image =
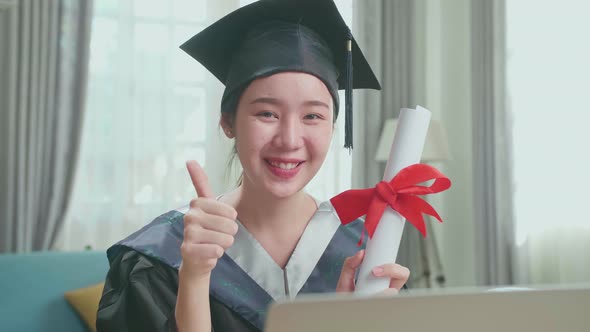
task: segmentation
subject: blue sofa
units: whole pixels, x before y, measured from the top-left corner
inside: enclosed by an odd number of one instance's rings
[[[87,251],[85,252],[39,252],[24,254],[0,254],[0,330],[10,332],[24,331],[31,332],[41,331],[80,332],[88,330],[82,321],[64,298],[64,292],[93,285],[104,281],[108,268],[108,262],[104,251]]]

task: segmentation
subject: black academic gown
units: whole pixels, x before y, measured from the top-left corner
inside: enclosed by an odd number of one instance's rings
[[[107,252],[110,264],[97,316],[97,331],[175,331],[175,306],[178,287],[178,268],[181,262],[180,247],[183,236],[183,212],[171,211],[159,217],[143,228],[110,248]],[[264,326],[267,310],[273,299],[268,292],[251,278],[227,253],[219,260],[211,275],[210,292],[210,304],[213,331],[261,331]],[[357,246],[362,230],[363,223],[359,220],[345,226],[338,224],[328,240],[324,251],[317,256],[319,258],[305,282],[296,294],[331,292],[335,290],[344,259],[355,254],[361,248]],[[328,203],[322,203],[325,217],[333,221],[322,220],[317,223],[334,222],[336,214],[329,211],[332,206]]]

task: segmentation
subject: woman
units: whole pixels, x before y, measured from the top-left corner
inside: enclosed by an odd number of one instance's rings
[[[363,251],[356,245],[362,230],[361,220],[343,227],[329,202],[319,203],[303,190],[322,165],[330,144],[338,111],[338,88],[380,88],[378,83],[331,0],[262,0],[231,13],[192,38],[180,47],[200,62],[225,84],[220,124],[227,137],[235,140],[235,150],[244,170],[240,186],[218,197],[210,190],[204,170],[195,161],[187,162],[187,169],[198,196],[185,210],[168,212],[107,251],[111,265],[98,313],[97,328],[103,331],[162,331],[167,330],[194,331],[262,331],[267,308],[272,301],[295,297],[299,294],[336,291],[349,292],[354,290],[355,273],[363,258]],[[375,268],[375,276],[391,279],[390,292],[396,293],[408,279],[409,270],[393,263]],[[357,76],[352,80],[351,65],[355,66]],[[351,41],[351,52],[346,49],[347,39]],[[350,126],[346,140],[351,143]],[[347,112],[351,105],[347,99]]]

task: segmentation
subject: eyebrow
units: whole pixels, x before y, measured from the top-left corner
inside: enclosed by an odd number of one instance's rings
[[[265,97],[259,97],[249,103],[251,104],[258,104],[258,103],[275,105],[278,106],[282,104],[280,100],[275,98]]]
[[[259,97],[261,98],[257,98],[250,102],[250,104],[256,104],[260,103],[265,104],[269,104],[273,105],[278,106],[282,105],[282,103],[279,99],[268,97]],[[329,105],[326,103],[319,100],[309,100],[302,103],[306,106],[317,106],[324,107],[328,109],[330,109]]]
[[[309,100],[304,103],[305,106],[317,106],[324,107],[328,109],[330,109],[330,107],[328,104],[318,100]]]

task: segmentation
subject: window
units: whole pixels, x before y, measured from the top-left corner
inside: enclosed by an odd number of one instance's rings
[[[223,86],[197,62],[177,48],[180,44],[225,14],[251,1],[207,0],[136,0],[132,1],[102,0],[95,2],[92,32],[87,103],[80,156],[72,200],[57,248],[69,250],[79,250],[87,246],[98,249],[108,247],[164,212],[187,204],[194,195],[194,190],[185,168],[185,160],[196,159],[204,166],[214,190],[221,193],[233,186],[234,181],[226,170],[231,144],[216,126]],[[317,176],[307,188],[310,193],[323,201],[350,187],[351,162],[348,152],[343,147],[343,115],[339,121],[328,158]],[[352,16],[352,0],[336,1],[350,24]]]
[[[590,173],[586,170],[590,164],[590,154],[586,146],[590,141],[590,109],[586,101],[590,84],[590,44],[586,40],[590,25],[586,15],[590,10],[590,3],[582,0],[573,0],[557,3],[528,0],[524,1],[507,1],[507,41],[508,57],[507,66],[510,104],[513,121],[515,197],[515,211],[518,242],[524,241],[528,235],[566,226],[590,227],[590,217],[580,209],[589,203],[586,188],[590,186]]]
[[[587,170],[590,160],[590,154],[587,146],[590,141],[590,108],[586,101],[590,84],[590,43],[586,42],[590,24],[587,18],[590,7],[590,3],[583,0],[571,0],[559,2],[526,1],[506,1],[507,17],[507,65],[509,100],[513,122],[513,143],[515,191],[514,196],[514,207],[517,245],[515,269],[518,283],[543,284],[577,282],[588,282],[590,278],[590,217],[584,209],[588,204],[587,189],[590,185],[590,174]]]

